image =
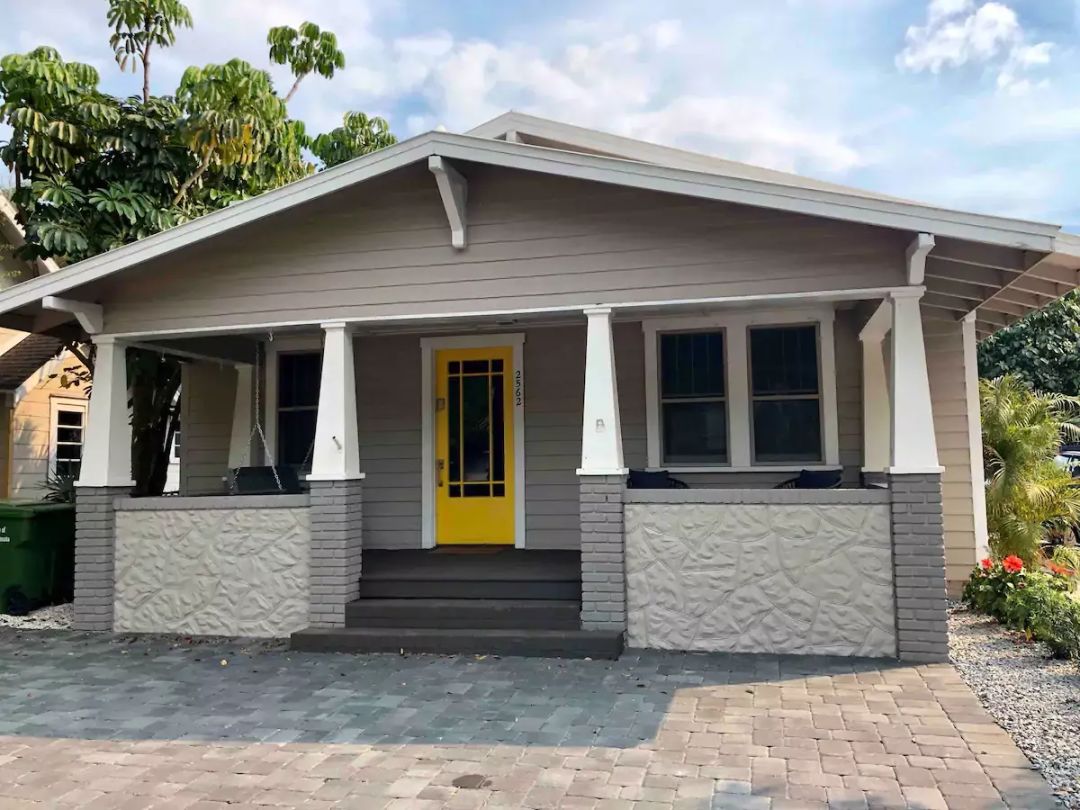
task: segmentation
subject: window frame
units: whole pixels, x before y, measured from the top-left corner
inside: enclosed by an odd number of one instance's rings
[[[278,418],[279,362],[281,354],[321,354],[323,350],[322,335],[298,335],[278,338],[264,342],[264,362],[263,373],[265,381],[262,405],[262,424],[267,446],[272,449],[275,464],[279,462],[280,454],[278,431]],[[253,379],[252,386],[258,385],[259,381]],[[260,453],[262,449],[257,443],[256,451]]]
[[[57,476],[58,450],[58,434],[59,424],[58,415],[60,411],[80,412],[82,416],[82,440],[80,444],[82,451],[80,455],[80,476],[81,474],[81,464],[85,459],[85,450],[88,408],[87,399],[53,396],[50,400],[48,474],[53,477]]]
[[[669,470],[674,473],[831,470],[840,468],[839,454],[834,331],[835,309],[832,303],[818,306],[764,310],[718,312],[707,316],[678,316],[643,320],[645,362],[647,470]],[[823,459],[818,462],[754,462],[749,343],[750,327],[790,326],[816,324],[818,336],[818,367]],[[711,464],[663,464],[659,354],[659,337],[662,333],[724,330],[725,342],[728,449],[728,462]]]
[[[661,463],[665,463],[666,454],[663,425],[665,404],[694,403],[724,403],[724,423],[726,454],[727,460],[712,463],[706,462],[694,462],[720,467],[729,465],[731,460],[731,444],[730,389],[726,371],[724,377],[724,393],[719,395],[684,397],[665,397],[663,393],[663,382],[659,375],[661,370],[658,359],[656,385],[657,389],[658,405],[660,453],[659,458]],[[726,369],[728,362],[729,347],[728,338],[728,329],[722,326],[717,328],[708,327],[682,330],[670,329],[656,332],[653,338],[658,358],[663,356],[659,346],[664,335],[708,334],[717,333],[721,335],[723,355]],[[665,469],[689,466],[683,462],[674,466],[668,465]]]

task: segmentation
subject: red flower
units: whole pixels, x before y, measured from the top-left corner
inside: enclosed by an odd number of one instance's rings
[[[1004,570],[1009,573],[1019,573],[1023,568],[1023,561],[1018,557],[1014,555],[1008,555],[1002,562]]]
[[[981,560],[980,563],[981,568],[985,571],[989,571],[993,566],[992,559],[988,557]]]

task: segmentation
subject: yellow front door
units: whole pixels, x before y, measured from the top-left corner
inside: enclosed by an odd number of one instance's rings
[[[436,544],[514,544],[514,449],[511,377],[513,352],[511,346],[438,350],[435,355],[436,382]]]

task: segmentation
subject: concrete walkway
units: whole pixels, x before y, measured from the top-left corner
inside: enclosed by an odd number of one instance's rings
[[[798,807],[1041,808],[1055,806],[1044,781],[948,665],[905,667],[884,662],[765,656],[631,654],[616,662],[297,654],[279,649],[222,644],[174,647],[165,641],[0,631],[0,806],[8,810],[25,807],[148,808],[300,807],[411,808],[779,808]]]

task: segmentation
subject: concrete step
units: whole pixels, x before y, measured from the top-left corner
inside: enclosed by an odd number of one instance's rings
[[[363,599],[420,599],[505,600],[556,600],[579,601],[581,596],[581,579],[438,579],[380,576],[361,576],[359,596]]]
[[[346,626],[361,628],[411,628],[420,627],[450,629],[578,629],[580,625],[580,603],[576,600],[392,598],[362,598],[346,605]]]
[[[604,631],[520,629],[372,628],[347,627],[331,629],[311,628],[294,633],[291,638],[291,648],[297,651],[359,653],[389,653],[476,654],[533,657],[616,659],[624,649],[622,633]]]

